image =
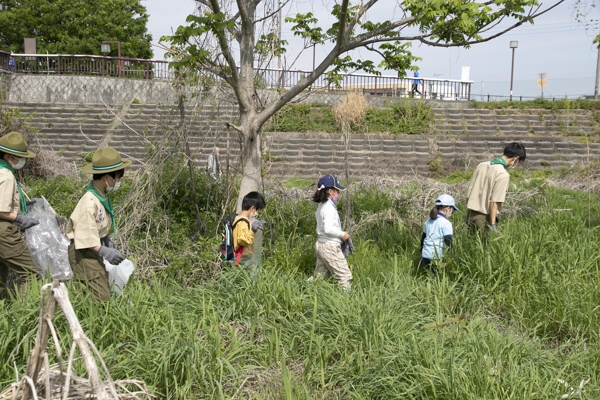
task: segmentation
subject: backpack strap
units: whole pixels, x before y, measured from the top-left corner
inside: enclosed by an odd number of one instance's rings
[[[235,229],[236,226],[239,222],[244,221],[247,223],[249,230],[250,228],[250,224],[249,220],[243,217],[242,217],[236,221],[236,222],[232,224],[232,230]]]

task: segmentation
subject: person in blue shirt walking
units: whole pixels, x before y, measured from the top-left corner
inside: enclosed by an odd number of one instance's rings
[[[452,243],[453,231],[452,223],[447,219],[452,216],[454,210],[459,211],[452,196],[446,194],[442,194],[435,200],[435,205],[430,212],[429,219],[425,222],[421,242],[421,253],[420,266],[436,274],[437,268],[431,262],[443,259],[445,248],[450,247]]]
[[[421,92],[418,89],[418,87],[421,81],[418,79],[414,79],[412,84],[411,91],[411,97],[414,97],[415,92],[420,94],[421,96]],[[418,78],[419,77],[419,73],[416,67],[412,69],[414,78]]]

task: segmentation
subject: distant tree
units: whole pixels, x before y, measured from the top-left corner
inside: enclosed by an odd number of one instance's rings
[[[37,38],[37,53],[66,54],[91,54],[100,55],[101,41],[121,41],[121,55],[125,57],[152,58],[151,42],[152,38],[147,29],[148,14],[140,0],[0,0],[0,49],[17,53],[24,53],[24,38],[33,37]],[[117,45],[112,45],[110,55],[117,56]]]
[[[242,142],[243,169],[238,208],[244,195],[259,188],[262,162],[260,132],[263,125],[269,118],[324,74],[334,84],[339,81],[342,71],[361,70],[371,73],[378,73],[377,68],[395,70],[401,77],[417,58],[410,52],[411,41],[418,41],[427,45],[444,47],[457,46],[465,47],[490,40],[524,23],[532,23],[533,19],[560,4],[564,0],[554,0],[545,8],[536,0],[404,0],[400,1],[386,0],[329,0],[329,11],[334,22],[331,26],[323,28],[317,16],[313,14],[311,1],[288,0],[197,0],[198,13],[187,17],[188,26],[179,26],[174,36],[162,38],[171,43],[175,67],[185,67],[217,75],[234,91],[239,107],[239,122],[229,124],[238,132]],[[295,85],[280,92],[275,99],[265,101],[258,95],[257,86],[260,82],[255,75],[255,67],[272,57],[277,57],[284,53],[287,41],[279,37],[279,12],[283,7],[307,10],[286,18],[294,35],[304,39],[305,50],[319,43],[330,50],[317,64],[314,71],[308,74]],[[383,61],[377,65],[372,59],[354,59],[347,53],[360,48],[370,51]],[[376,5],[389,7],[389,11],[382,20],[371,20],[370,16]]]

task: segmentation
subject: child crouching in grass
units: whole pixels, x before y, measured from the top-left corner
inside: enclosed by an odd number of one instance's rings
[[[454,210],[459,211],[452,196],[446,194],[442,194],[436,199],[434,208],[430,211],[429,218],[424,225],[421,241],[421,253],[420,266],[434,273],[438,273],[434,261],[440,261],[443,257],[445,248],[450,247],[452,243],[453,231],[452,223],[447,219],[452,216]]]
[[[316,267],[313,275],[325,277],[332,275],[344,290],[350,290],[352,275],[347,262],[341,247],[343,241],[347,241],[351,238],[348,233],[342,230],[339,215],[335,204],[339,199],[340,192],[346,189],[340,185],[338,178],[330,174],[324,176],[318,181],[317,190],[313,197],[313,201],[319,204],[315,214],[317,225],[317,229],[318,239],[316,243]]]

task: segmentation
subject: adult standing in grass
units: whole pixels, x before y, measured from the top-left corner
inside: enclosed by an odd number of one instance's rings
[[[26,215],[28,210],[25,196],[16,177],[15,171],[24,167],[27,159],[34,158],[36,154],[29,150],[26,141],[20,133],[12,132],[0,138],[0,280],[0,297],[4,296],[9,270],[16,272],[20,277],[24,278],[37,275],[28,249],[19,229],[28,229],[38,224],[37,220]],[[20,291],[24,288],[22,281]]]
[[[425,222],[421,240],[421,255],[420,266],[434,273],[437,273],[437,267],[431,263],[443,259],[445,249],[450,247],[452,243],[453,233],[452,223],[448,220],[452,215],[454,210],[458,211],[453,197],[447,194],[442,194],[435,200],[435,205],[430,212],[428,220]]]
[[[71,215],[67,227],[67,237],[72,241],[68,249],[70,262],[74,275],[74,279],[89,290],[93,298],[97,301],[108,301],[110,297],[110,288],[108,282],[108,274],[104,265],[104,259],[114,265],[120,264],[125,258],[115,247],[110,236],[116,237],[117,230],[114,211],[109,193],[118,189],[126,167],[131,164],[132,160],[123,160],[120,155],[115,149],[108,147],[97,149],[92,158],[92,162],[83,167],[83,172],[93,175],[93,179]]]
[[[346,190],[334,175],[328,174],[319,179],[317,186],[317,190],[313,197],[313,201],[319,204],[315,214],[317,225],[317,229],[318,239],[316,243],[316,267],[313,275],[325,277],[332,275],[344,290],[349,290],[351,286],[350,282],[352,278],[352,274],[350,270],[341,248],[342,242],[350,240],[350,235],[346,232],[342,230],[341,223],[335,202],[339,200],[340,192]]]
[[[492,160],[480,163],[477,167],[471,179],[467,192],[467,209],[466,221],[472,230],[486,231],[490,230],[498,232],[497,223],[497,215],[500,211],[505,200],[506,194],[508,190],[510,175],[506,170],[511,167],[515,168],[519,161],[525,161],[526,157],[526,152],[524,147],[521,143],[513,142],[506,145],[504,149],[503,155]]]

